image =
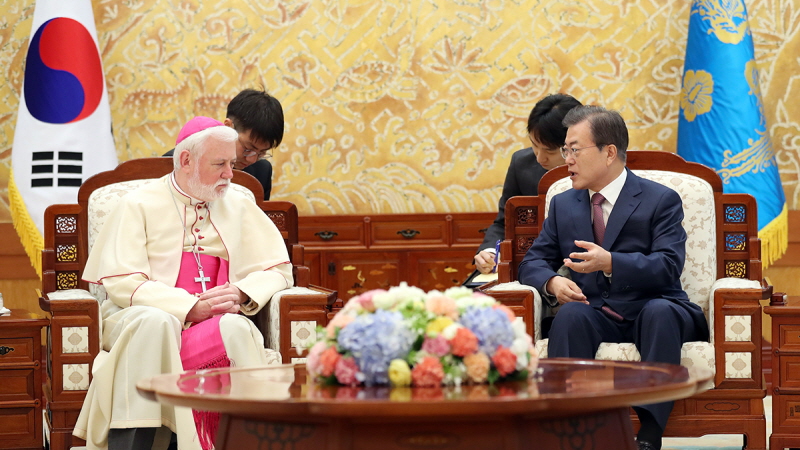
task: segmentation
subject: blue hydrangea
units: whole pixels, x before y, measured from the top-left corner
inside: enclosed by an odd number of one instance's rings
[[[514,340],[514,332],[507,315],[502,310],[489,307],[482,307],[472,306],[467,308],[461,317],[461,324],[473,332],[478,339],[479,350],[492,357],[500,345],[510,348]]]
[[[365,375],[365,385],[385,384],[389,383],[388,374],[389,363],[394,359],[405,359],[411,349],[416,337],[406,324],[400,312],[382,310],[378,309],[374,314],[362,314],[344,328],[338,335],[337,341],[341,351],[351,352],[360,370]]]

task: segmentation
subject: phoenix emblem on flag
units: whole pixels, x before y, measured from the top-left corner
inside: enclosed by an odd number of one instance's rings
[[[763,172],[774,164],[775,150],[767,133],[766,130],[754,130],[759,135],[758,139],[748,139],[748,143],[749,147],[737,153],[729,149],[725,150],[723,154],[722,168],[717,171],[725,184],[729,183],[732,177],[739,177],[750,172],[754,173]]]
[[[749,31],[748,21],[745,8],[741,0],[701,0],[694,3],[691,14],[698,14],[702,16],[704,21],[708,21],[711,28],[718,39],[722,42],[732,44],[738,44]]]

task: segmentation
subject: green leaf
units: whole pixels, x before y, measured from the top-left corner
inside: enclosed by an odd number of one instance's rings
[[[493,385],[496,381],[500,379],[500,375],[496,368],[491,368],[487,376],[487,380],[490,385]]]

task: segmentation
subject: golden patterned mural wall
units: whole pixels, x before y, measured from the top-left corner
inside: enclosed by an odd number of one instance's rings
[[[121,160],[159,155],[171,148],[180,125],[195,114],[224,118],[226,102],[242,88],[263,86],[282,102],[287,120],[284,142],[275,153],[273,199],[293,201],[304,214],[494,211],[511,153],[526,145],[525,126],[530,107],[543,95],[558,91],[569,93],[584,101],[620,110],[631,128],[631,148],[675,151],[679,100],[690,0],[93,0],[93,5],[111,106],[117,152]],[[769,124],[790,209],[800,209],[800,58],[800,0],[747,1]],[[10,222],[6,191],[12,142],[33,10],[33,0],[0,0],[0,222]]]

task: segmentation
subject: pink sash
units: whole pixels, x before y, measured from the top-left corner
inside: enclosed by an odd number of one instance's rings
[[[219,321],[223,315],[217,315],[207,320],[193,325],[181,333],[181,347],[180,354],[184,370],[198,370],[230,367],[231,363],[226,352],[219,327]],[[220,421],[220,414],[217,412],[192,410],[193,415],[202,450],[209,450],[213,448]]]
[[[180,356],[184,370],[199,370],[230,367],[231,363],[226,352],[219,327],[219,321],[223,315],[218,315],[202,322],[194,324],[182,332]],[[209,450],[213,448],[220,421],[220,413],[193,410],[193,415],[201,446],[205,450]],[[202,283],[194,279],[200,277],[194,255],[190,252],[182,252],[181,266],[176,286],[194,294],[203,293]],[[223,259],[207,255],[200,255],[200,260],[204,270],[204,276],[210,278],[206,282],[206,289],[226,283],[228,279],[228,262]]]
[[[195,280],[199,275],[197,264],[193,252],[183,252],[182,255],[179,275],[175,287],[181,288],[192,294],[203,293],[201,282]],[[205,276],[211,280],[206,281],[207,290],[215,286],[224,284],[229,280],[228,275],[228,270],[229,264],[227,260],[204,254],[199,255]]]

